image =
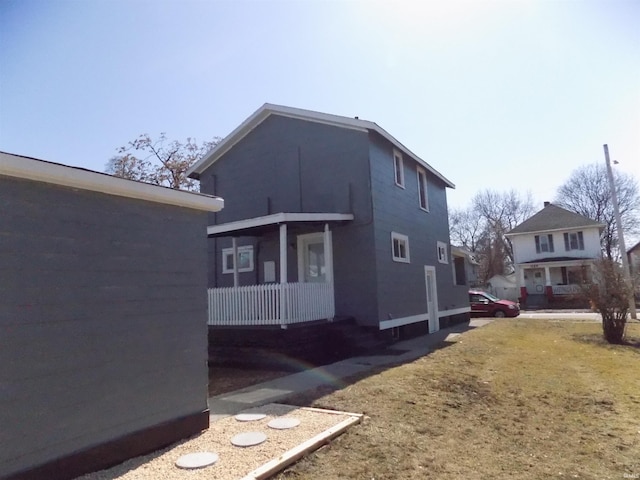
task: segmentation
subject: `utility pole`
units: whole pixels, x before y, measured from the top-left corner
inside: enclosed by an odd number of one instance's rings
[[[618,243],[622,258],[623,272],[628,290],[631,294],[629,305],[630,314],[632,319],[637,319],[637,314],[635,306],[635,298],[631,278],[623,232],[616,191],[609,155],[608,144],[603,144],[604,149],[609,185],[613,204],[616,223],[616,227],[618,236]]]

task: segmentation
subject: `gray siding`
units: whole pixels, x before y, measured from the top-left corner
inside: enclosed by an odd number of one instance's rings
[[[217,224],[281,212],[295,212],[354,213],[355,220],[347,224],[333,226],[334,270],[337,315],[353,315],[362,324],[377,325],[375,293],[375,270],[368,137],[368,133],[272,115],[234,146],[221,158],[201,175],[201,192],[225,197],[225,210],[210,217],[211,223]],[[279,277],[278,236],[275,232],[259,240],[256,249],[255,266],[259,271],[241,276],[241,284],[262,279],[261,271],[264,260],[276,260],[276,273]],[[220,274],[222,266],[213,264],[219,261],[220,249],[231,245],[228,239],[210,239],[210,270],[209,274],[210,286],[229,286],[233,276]],[[297,280],[296,251],[290,246],[288,253],[289,281]],[[289,245],[295,245],[295,235],[303,232],[299,227],[289,226]],[[322,225],[315,225],[312,230],[305,226],[304,233],[322,230]]]
[[[270,116],[227,152],[200,176],[202,192],[225,197],[226,208],[213,216],[218,224],[280,212],[321,212],[354,213],[361,215],[368,211],[369,198],[367,174],[367,133],[277,116]]]
[[[378,317],[380,321],[426,313],[425,265],[435,266],[436,272],[439,311],[468,306],[465,292],[459,288],[454,288],[449,246],[449,264],[438,263],[437,241],[449,244],[449,233],[445,184],[427,171],[429,213],[420,208],[417,175],[417,161],[403,154],[405,189],[395,185],[393,158],[393,145],[372,132],[370,146],[371,173],[375,219],[375,235],[378,294]],[[409,236],[410,263],[393,262],[392,257],[391,231]]]
[[[174,419],[206,410],[207,386],[206,347],[206,213],[0,176],[0,464],[0,477]]]

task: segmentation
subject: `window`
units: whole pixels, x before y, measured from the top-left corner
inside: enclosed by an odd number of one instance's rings
[[[429,211],[428,197],[427,192],[427,180],[426,171],[418,166],[417,173],[418,184],[419,202],[420,208],[426,211]]]
[[[465,262],[465,257],[457,256],[453,256],[453,267],[454,285],[467,285],[466,277]]]
[[[446,264],[448,263],[447,256],[447,243],[437,241],[437,254],[439,263],[443,263]]]
[[[393,152],[394,162],[394,166],[395,184],[400,187],[404,188],[404,176],[403,159],[402,155],[399,151],[395,150]]]
[[[397,233],[393,232],[391,233],[392,245],[392,257],[394,261],[399,262],[408,263],[410,262],[409,251],[409,240],[407,236]]]
[[[568,233],[564,233],[565,251],[578,250],[584,250],[583,231]]]
[[[554,252],[553,235],[550,234],[546,235],[535,235],[535,241],[536,251],[537,253],[548,252]]]
[[[238,272],[246,272],[253,271],[254,268],[253,263],[253,246],[241,246],[237,248],[238,262]],[[233,273],[234,266],[233,257],[233,248],[227,248],[222,250],[223,273]]]

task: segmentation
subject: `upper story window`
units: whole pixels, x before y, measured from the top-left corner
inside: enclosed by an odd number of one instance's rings
[[[420,208],[426,211],[429,211],[428,197],[427,186],[427,178],[426,171],[422,168],[418,167],[417,172],[418,188]]]
[[[246,272],[253,271],[254,267],[253,256],[253,246],[241,246],[237,248],[238,264],[238,272]],[[223,273],[233,273],[234,269],[233,248],[227,248],[222,250]]]
[[[584,250],[584,246],[583,231],[578,231],[580,232],[564,233],[564,237],[565,249],[566,251],[577,250]]]
[[[393,153],[394,162],[394,166],[395,184],[403,188],[405,187],[404,176],[403,159],[402,155],[398,150],[394,150]]]
[[[392,248],[392,256],[393,260],[397,262],[410,263],[409,248],[409,240],[407,236],[395,232],[391,232]]]
[[[438,262],[441,263],[447,264],[448,263],[447,252],[447,244],[443,242],[438,241],[437,244],[437,250]]]
[[[535,238],[536,253],[549,252],[554,252],[553,235],[549,234],[547,235],[536,235]]]

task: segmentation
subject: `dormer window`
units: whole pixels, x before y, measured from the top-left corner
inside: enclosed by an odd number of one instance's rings
[[[584,250],[584,246],[583,231],[578,231],[580,232],[564,233],[565,251],[578,250]]]
[[[553,235],[549,234],[547,235],[536,235],[535,238],[536,253],[540,253],[547,252],[551,253],[554,252]]]

